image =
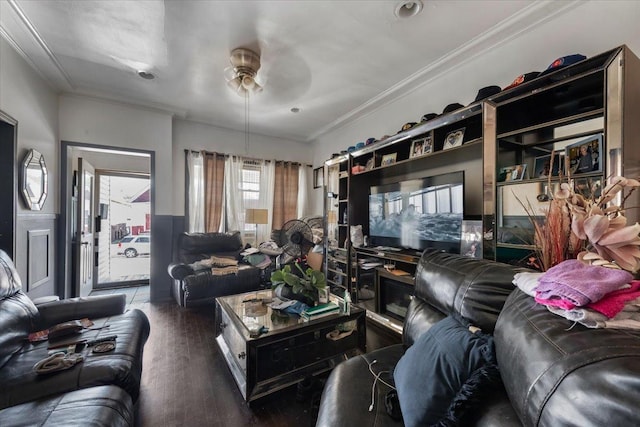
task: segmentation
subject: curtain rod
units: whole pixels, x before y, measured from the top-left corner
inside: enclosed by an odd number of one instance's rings
[[[246,160],[251,161],[264,161],[269,162],[273,161],[277,163],[280,162],[289,162],[294,164],[299,165],[305,166],[311,168],[314,166],[310,164],[305,164],[300,162],[280,160],[263,159],[243,157],[238,155],[233,155],[221,153],[213,152],[205,150],[200,150],[184,149],[186,155],[189,152],[193,153],[214,154],[224,156],[226,159],[230,156],[237,157],[241,157]]]

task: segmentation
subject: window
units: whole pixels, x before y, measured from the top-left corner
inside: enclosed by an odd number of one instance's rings
[[[249,161],[245,161],[242,170],[242,178],[240,184],[240,190],[242,194],[245,209],[259,208],[258,204],[260,196],[260,177],[261,173],[259,163]],[[255,232],[255,225],[251,224],[245,224],[245,231],[251,232]]]

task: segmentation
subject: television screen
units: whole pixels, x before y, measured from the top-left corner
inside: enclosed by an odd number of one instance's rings
[[[405,248],[420,250],[431,248],[455,252],[459,252],[464,206],[464,171],[463,171],[372,187],[369,198],[369,232],[372,245]]]

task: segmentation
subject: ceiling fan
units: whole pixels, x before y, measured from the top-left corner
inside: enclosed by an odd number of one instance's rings
[[[231,66],[225,69],[225,74],[227,81],[227,85],[239,95],[243,96],[247,93],[257,93],[263,90],[262,86],[256,81],[256,75],[261,66],[260,57],[256,52],[246,48],[237,48],[231,51],[230,60]]]

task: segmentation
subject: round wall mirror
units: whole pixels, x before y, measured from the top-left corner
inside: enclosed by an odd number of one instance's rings
[[[22,194],[26,204],[31,210],[41,210],[46,200],[48,189],[48,181],[47,170],[44,158],[42,154],[36,150],[31,149],[27,154],[24,159],[21,166]]]

